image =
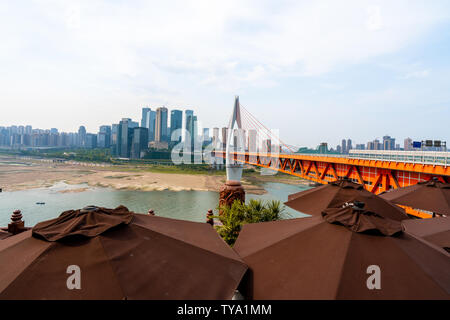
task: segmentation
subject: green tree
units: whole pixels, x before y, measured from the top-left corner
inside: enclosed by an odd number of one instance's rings
[[[255,223],[280,220],[285,213],[280,201],[274,200],[266,202],[259,200],[251,199],[247,205],[236,199],[231,206],[222,206],[218,209],[223,213],[218,216],[213,216],[220,221],[221,225],[215,226],[216,229],[220,236],[231,246],[233,246],[244,224],[251,223]]]

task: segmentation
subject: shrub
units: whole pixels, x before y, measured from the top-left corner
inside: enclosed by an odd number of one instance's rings
[[[223,214],[213,217],[218,219],[223,224],[215,227],[220,236],[231,246],[233,246],[243,225],[249,223],[255,223],[279,220],[282,219],[282,215],[284,214],[284,209],[281,204],[281,202],[277,200],[272,200],[267,202],[251,199],[247,205],[238,200],[234,201],[231,207],[227,206],[222,206],[218,208]]]

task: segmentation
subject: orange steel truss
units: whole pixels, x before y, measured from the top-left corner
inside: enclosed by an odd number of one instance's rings
[[[362,184],[364,188],[373,193],[378,194],[391,189],[413,185],[421,181],[425,181],[435,177],[444,182],[450,183],[450,166],[412,163],[379,160],[361,159],[314,155],[282,154],[235,152],[233,154],[235,160],[243,163],[271,169],[291,175],[317,182],[318,183],[325,184],[340,178],[346,177],[355,182]],[[225,151],[214,151],[215,157],[225,158]]]

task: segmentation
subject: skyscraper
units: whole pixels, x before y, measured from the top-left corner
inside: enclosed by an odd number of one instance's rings
[[[131,158],[135,159],[139,159],[143,157],[148,148],[148,129],[144,127],[138,127],[133,129],[133,134],[131,152]]]
[[[173,110],[171,111],[170,126],[170,130],[169,141],[171,141],[173,132],[174,132],[179,129],[181,130],[182,128],[182,111],[180,110]],[[181,134],[179,138],[179,139],[173,142],[181,142]]]
[[[223,150],[226,150],[227,141],[228,135],[227,137],[228,132],[228,128],[226,127],[222,127],[221,133],[222,135],[222,146],[221,146]]]
[[[346,153],[350,153],[348,152],[353,149],[352,145],[352,141],[353,140],[349,139],[347,141],[347,148],[346,152],[347,151]]]
[[[214,127],[213,130],[213,135],[212,139],[213,147],[217,149],[221,147],[220,146],[219,141],[220,143],[219,129],[218,127]]]
[[[344,139],[342,139],[341,150],[342,150],[342,154],[346,154],[347,153],[347,149],[346,140]]]
[[[411,138],[407,137],[409,138],[404,139],[404,150],[407,151],[413,150],[412,146],[412,142],[413,142]]]
[[[111,151],[112,155],[117,156],[119,155],[117,153],[118,147],[117,148],[118,143],[118,138],[119,124],[112,124],[111,129]]]
[[[185,110],[185,127],[186,133],[185,142],[186,146],[187,146],[193,150],[194,146],[194,118],[193,111],[191,110]]]
[[[156,112],[151,110],[147,113],[147,115],[146,122],[144,127],[148,128],[148,136],[149,142],[155,140],[155,134],[156,116]]]
[[[143,107],[145,108],[142,108],[141,127],[147,127],[148,117],[148,115],[151,110],[151,109],[147,107]]]
[[[89,133],[87,133],[86,136],[85,147],[91,149],[96,148],[97,146],[97,135]]]
[[[198,137],[198,125],[197,116],[193,116],[193,143],[195,143],[197,141]]]
[[[257,144],[258,146],[257,137],[257,130],[255,129],[252,129],[248,130],[248,151],[251,152],[257,152]]]
[[[120,157],[125,158],[129,158],[130,156],[133,131],[134,123],[133,125],[131,119],[127,118],[123,118],[119,123],[118,130],[118,135],[117,152],[116,154]]]
[[[188,133],[190,141],[186,141],[186,136],[185,138],[185,142],[193,143],[192,142],[194,128],[193,121],[193,114],[194,114],[193,110],[185,110],[185,127],[186,133]]]
[[[391,137],[387,135],[383,137],[383,149],[386,150],[395,150],[395,138],[391,138]]]
[[[167,136],[167,125],[168,109],[164,107],[159,107],[161,108],[157,108],[156,113],[155,137],[155,141],[158,142],[166,142],[168,141]]]
[[[84,147],[86,143],[86,128],[84,126],[80,126],[78,132],[78,146],[80,147]]]
[[[97,137],[97,146],[100,148],[109,148],[111,144],[111,126],[105,125],[101,126],[100,125],[99,131]]]

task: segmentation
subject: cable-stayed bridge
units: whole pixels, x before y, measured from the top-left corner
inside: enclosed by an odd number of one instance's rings
[[[228,128],[227,140],[222,148],[216,148],[213,152],[213,157],[226,159],[227,173],[227,180],[241,180],[243,164],[247,164],[270,169],[323,184],[342,178],[347,178],[362,185],[369,191],[377,194],[394,189],[415,184],[421,181],[429,180],[435,177],[443,182],[450,183],[450,152],[412,151],[352,150],[348,155],[334,154],[304,154],[296,153],[296,148],[285,143],[278,136],[259,121],[245,108],[238,102],[240,98],[236,97],[232,115]]]

